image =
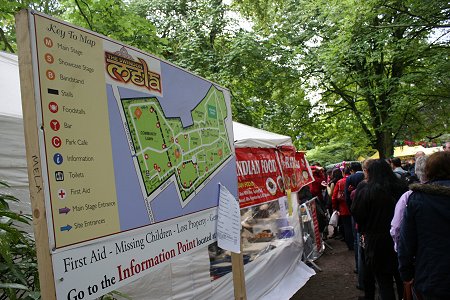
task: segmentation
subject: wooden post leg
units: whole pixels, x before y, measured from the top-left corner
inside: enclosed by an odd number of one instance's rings
[[[233,280],[235,300],[246,300],[245,276],[244,272],[243,255],[242,253],[238,254],[239,253],[231,253],[232,268],[233,276]]]

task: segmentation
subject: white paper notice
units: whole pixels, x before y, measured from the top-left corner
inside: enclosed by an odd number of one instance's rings
[[[217,230],[217,234],[218,246],[223,249],[231,251],[235,253],[240,253],[240,233],[241,229],[240,214],[240,210],[238,202],[232,194],[227,190],[225,186],[220,184],[219,200],[218,213]]]

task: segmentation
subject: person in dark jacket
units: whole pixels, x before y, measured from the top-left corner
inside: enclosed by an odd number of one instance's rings
[[[400,230],[400,237],[398,247],[398,257],[400,274],[406,288],[413,284],[416,291],[421,294],[424,300],[450,299],[450,235],[449,231],[450,227],[450,152],[438,152],[430,155],[425,166],[425,175],[429,181],[425,184],[414,184],[409,187],[414,192],[410,195]]]
[[[358,186],[354,202],[352,204],[352,213],[354,218],[358,225],[358,230],[364,237],[365,246],[364,251],[366,271],[373,274],[378,284],[379,291],[379,295],[382,300],[396,300],[393,284],[394,278],[397,285],[397,289],[398,299],[402,299],[403,293],[403,287],[398,270],[398,266],[397,255],[393,247],[393,243],[390,233],[390,224],[394,214],[395,205],[400,197],[407,189],[406,184],[396,177],[389,165],[385,160],[382,159],[372,160],[365,172],[367,172],[367,181],[361,182]],[[374,299],[374,293],[365,292],[366,299]]]
[[[350,167],[350,171],[351,175],[347,177],[345,185],[345,199],[348,207],[350,208],[352,203],[350,194],[351,195],[352,191],[355,191],[359,183],[363,180],[365,175],[362,170],[362,165],[358,162],[351,162]],[[364,289],[363,278],[363,270],[360,270],[361,266],[358,262],[359,260],[360,262],[358,246],[359,239],[359,235],[356,230],[356,224],[354,220],[353,216],[351,217],[352,229],[352,234],[354,238],[354,249],[356,249],[354,253],[355,255],[355,272],[358,273],[358,281],[357,288]]]
[[[363,174],[361,163],[357,162],[352,162],[350,165],[350,171],[351,175],[347,177],[345,187],[345,197],[348,207],[351,207],[351,200],[350,195],[353,190],[355,190],[358,185],[364,178],[364,172]]]

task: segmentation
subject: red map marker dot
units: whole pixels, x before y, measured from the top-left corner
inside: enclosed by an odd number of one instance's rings
[[[137,118],[138,119],[140,118],[142,114],[142,111],[139,107],[135,109],[134,114]]]

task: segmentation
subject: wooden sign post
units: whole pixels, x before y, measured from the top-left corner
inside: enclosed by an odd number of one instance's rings
[[[28,11],[22,10],[16,15],[16,27],[17,41],[19,53],[19,64],[21,87],[22,106],[23,114],[27,164],[28,164],[28,173],[31,203],[38,264],[39,277],[41,293],[41,298],[51,300],[56,299],[52,265],[49,246],[49,240],[44,195],[44,189],[43,172],[40,154],[38,136],[37,132],[39,131],[35,106],[35,100],[34,96],[35,90],[33,71],[30,32]]]
[[[231,256],[233,277],[233,280],[235,300],[246,300],[247,298],[246,294],[245,279],[243,259],[243,256],[242,251],[240,254],[231,252]]]

